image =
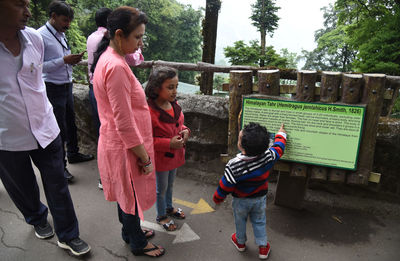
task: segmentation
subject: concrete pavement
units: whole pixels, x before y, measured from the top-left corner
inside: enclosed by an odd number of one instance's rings
[[[267,212],[267,231],[271,246],[271,253],[268,260],[305,260],[309,261],[332,260],[370,260],[389,261],[400,260],[400,207],[395,204],[365,199],[329,195],[325,193],[309,191],[304,210],[298,211],[280,207],[273,204],[275,184],[271,182]],[[95,161],[68,166],[76,181],[69,186],[79,221],[82,240],[86,240],[92,247],[91,253],[85,257],[76,258],[58,247],[56,237],[46,240],[40,240],[35,237],[33,227],[26,224],[21,214],[11,201],[2,184],[0,182],[0,261],[15,260],[94,260],[98,261],[125,260],[146,260],[151,258],[145,257],[135,257],[120,237],[120,225],[117,218],[116,204],[105,201],[102,191],[97,188],[98,173]],[[174,196],[179,207],[183,208],[187,216],[186,220],[177,220],[180,231],[173,233],[165,233],[155,222],[155,206],[145,213],[145,224],[158,230],[151,241],[166,248],[167,252],[160,260],[258,260],[258,249],[254,243],[251,227],[248,223],[248,249],[243,253],[238,252],[230,242],[230,236],[234,231],[234,226],[230,198],[214,211],[210,213],[204,204],[199,207],[207,213],[191,214],[192,208],[201,198],[213,208],[211,197],[216,187],[180,177],[179,173],[174,186]],[[50,214],[48,220],[52,225],[52,219]],[[46,202],[41,188],[43,202]],[[359,206],[368,206],[367,210]]]

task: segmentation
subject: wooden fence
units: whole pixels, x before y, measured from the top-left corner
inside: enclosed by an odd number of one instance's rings
[[[150,68],[154,66],[170,66],[182,71],[221,72],[230,74],[230,83],[224,86],[229,87],[229,115],[228,148],[227,154],[224,159],[232,157],[237,151],[237,140],[239,129],[239,118],[242,106],[242,96],[256,93],[260,95],[274,96],[278,97],[283,94],[291,94],[295,101],[351,105],[364,104],[366,108],[363,130],[356,171],[348,171],[341,169],[330,168],[313,165],[296,163],[281,163],[275,165],[275,170],[280,171],[275,199],[275,204],[296,208],[301,208],[307,185],[308,178],[358,185],[367,185],[369,181],[379,179],[379,174],[372,173],[378,123],[380,116],[389,116],[399,93],[400,83],[400,77],[381,74],[353,74],[337,72],[299,71],[293,69],[279,69],[268,67],[263,68],[247,66],[221,66],[200,62],[195,64],[160,61],[144,61],[138,68]],[[281,79],[298,81],[296,85],[280,85]],[[253,83],[254,76],[258,77],[258,83]],[[81,65],[88,64],[84,60]]]
[[[237,151],[236,145],[238,136],[240,111],[242,107],[242,97],[256,92],[262,96],[275,96],[278,100],[281,94],[292,94],[295,101],[349,105],[362,104],[366,106],[362,138],[359,151],[358,162],[356,171],[346,171],[342,169],[331,168],[299,163],[281,163],[276,165],[275,170],[279,170],[279,176],[275,200],[275,204],[296,208],[301,208],[307,185],[308,178],[358,185],[367,185],[372,171],[378,123],[385,102],[388,107],[393,107],[393,102],[397,97],[400,85],[400,77],[387,76],[383,74],[349,74],[337,72],[323,72],[319,74],[315,71],[297,71],[297,86],[280,86],[280,70],[261,70],[257,71],[258,79],[257,85],[253,84],[253,70],[235,70],[230,72],[229,94],[230,92],[229,107],[228,154],[231,158]],[[321,87],[316,87],[318,80]]]

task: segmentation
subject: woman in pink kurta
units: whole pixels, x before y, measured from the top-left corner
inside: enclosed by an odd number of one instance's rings
[[[143,89],[123,57],[128,53],[133,53],[143,44],[142,39],[147,21],[145,14],[132,7],[121,7],[112,12],[108,18],[108,28],[111,39],[107,43],[107,39],[103,39],[99,46],[97,54],[99,58],[94,60],[95,66],[93,83],[95,96],[97,101],[99,116],[101,123],[98,147],[98,166],[103,187],[105,198],[110,201],[117,201],[119,219],[122,224],[122,237],[126,243],[130,244],[132,252],[137,255],[161,256],[166,250],[148,242],[140,226],[140,221],[139,217],[143,219],[143,211],[148,209],[156,202],[155,177],[153,167],[154,156],[151,118]],[[130,21],[127,25],[125,21]]]

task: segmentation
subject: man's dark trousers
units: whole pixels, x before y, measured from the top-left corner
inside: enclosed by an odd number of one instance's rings
[[[72,90],[73,84],[69,83],[59,85],[50,82],[46,82],[46,89],[48,98],[53,107],[53,109],[58,125],[59,125],[61,137],[63,144],[67,143],[67,152],[65,152],[64,146],[63,145],[64,161],[66,167],[66,154],[70,155],[79,152],[77,133],[77,128],[75,122],[74,102]]]
[[[43,224],[47,220],[48,209],[40,200],[40,196],[39,189],[31,162],[32,161],[39,170],[43,184],[45,194],[50,211],[53,217],[55,231],[60,241],[64,242],[75,238],[79,236],[78,222],[75,213],[73,204],[68,187],[67,181],[64,177],[64,169],[61,139],[59,135],[56,139],[45,148],[41,148],[29,151],[6,151],[0,150],[0,177],[8,193],[16,206],[22,213],[27,223],[35,226]]]

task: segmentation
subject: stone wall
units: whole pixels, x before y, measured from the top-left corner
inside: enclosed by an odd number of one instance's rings
[[[229,101],[228,97],[221,97],[198,95],[179,94],[178,100],[183,110],[185,117],[185,123],[191,130],[191,137],[187,145],[186,164],[178,170],[178,175],[210,183],[216,183],[223,173],[224,165],[220,159],[220,154],[227,152],[228,119]],[[390,120],[380,119],[374,163],[374,171],[382,174],[381,181],[378,186],[371,185],[374,191],[400,196],[400,120]],[[84,85],[74,84],[74,90],[77,126],[79,130],[80,147],[84,152],[96,153],[96,139],[91,117],[91,112],[88,99],[88,87]]]
[[[374,171],[382,174],[381,179],[379,186],[380,191],[400,196],[400,119],[393,119],[381,118],[378,127],[377,143],[376,146],[374,160]]]

